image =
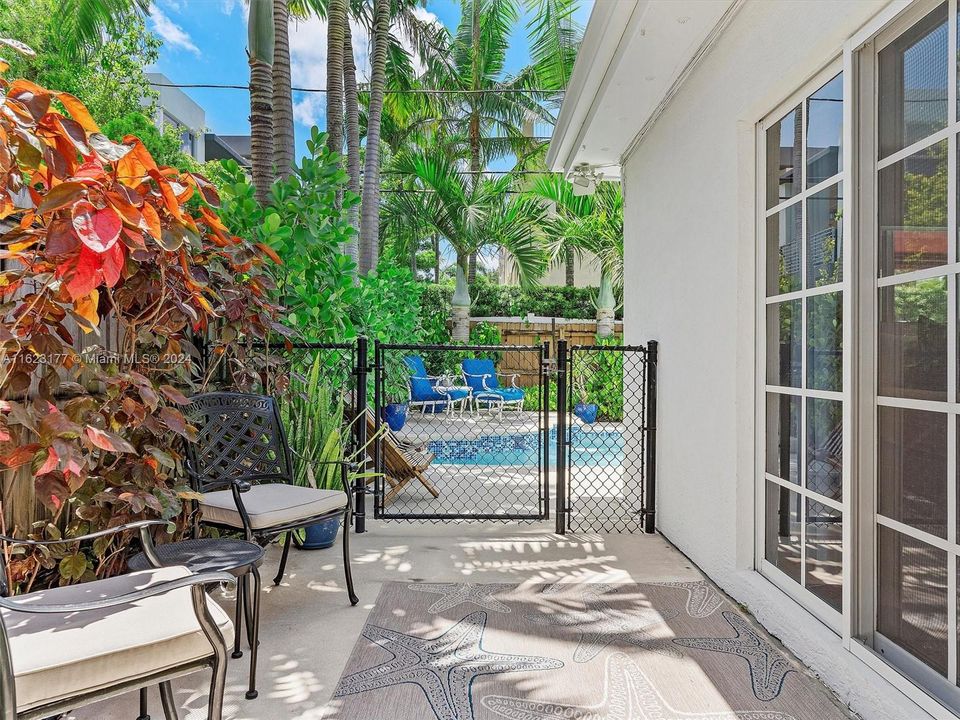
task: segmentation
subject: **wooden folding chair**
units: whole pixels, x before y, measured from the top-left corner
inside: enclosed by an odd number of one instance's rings
[[[394,500],[399,493],[410,481],[415,479],[420,482],[434,498],[439,497],[439,492],[427,478],[424,473],[434,460],[434,454],[423,448],[404,449],[389,429],[382,430],[381,445],[383,465],[382,470],[385,480],[391,486],[384,498],[385,506]],[[376,431],[374,418],[371,412],[367,410],[366,417],[368,435],[372,437]],[[372,444],[368,448],[368,452],[372,458],[376,446]]]

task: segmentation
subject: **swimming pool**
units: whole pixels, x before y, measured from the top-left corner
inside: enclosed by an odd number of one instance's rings
[[[429,450],[435,454],[435,463],[457,465],[518,466],[537,467],[542,449],[541,437],[539,432],[485,436],[473,439],[432,441],[428,443]],[[571,464],[578,466],[620,466],[623,461],[623,437],[619,430],[588,429],[575,426],[570,428],[571,444]],[[550,428],[550,467],[556,467],[556,428]]]

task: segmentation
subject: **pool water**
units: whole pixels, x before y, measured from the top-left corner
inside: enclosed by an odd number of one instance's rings
[[[537,467],[542,450],[541,436],[539,432],[517,434],[485,436],[473,439],[432,441],[428,443],[429,451],[435,453],[435,463],[457,465],[516,466]],[[619,430],[588,429],[576,426],[570,428],[571,450],[571,466],[620,466],[623,461],[623,437]],[[557,430],[553,427],[550,431],[550,468],[556,467],[556,448]]]

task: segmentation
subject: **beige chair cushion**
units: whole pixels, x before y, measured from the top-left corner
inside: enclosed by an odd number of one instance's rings
[[[131,604],[125,604],[103,609],[65,614],[31,614],[2,609],[2,618],[9,636],[19,712],[91,691],[96,691],[210,656],[213,650],[196,620],[189,588],[181,588]],[[66,604],[88,602],[136,591],[158,583],[191,575],[184,566],[136,572],[79,585],[40,591],[19,598],[47,604]],[[233,641],[233,626],[227,614],[213,600],[207,600],[210,610],[229,646]]]
[[[250,490],[240,495],[253,529],[264,529],[292,523],[347,507],[347,496],[342,490],[324,490],[277,483],[253,485]],[[204,494],[199,504],[205,521],[240,528],[243,524],[231,490],[222,490]]]

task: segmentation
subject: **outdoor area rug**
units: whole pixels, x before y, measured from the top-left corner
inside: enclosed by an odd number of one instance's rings
[[[645,584],[556,584],[550,585],[385,583],[336,689],[325,717],[346,720],[836,720],[849,717],[833,696],[706,581]]]

